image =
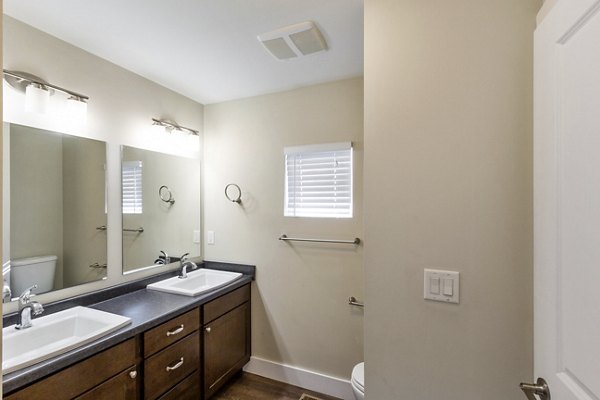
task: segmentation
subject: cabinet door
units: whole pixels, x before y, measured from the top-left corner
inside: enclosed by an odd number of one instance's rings
[[[129,369],[124,371],[118,375],[112,378],[82,395],[76,398],[76,400],[134,400],[138,398],[136,389],[138,376],[135,366]]]
[[[203,328],[204,354],[204,385],[205,389],[204,398],[208,398],[226,382],[228,378],[240,369],[249,361],[250,355],[250,310],[249,303],[245,303],[208,324]]]

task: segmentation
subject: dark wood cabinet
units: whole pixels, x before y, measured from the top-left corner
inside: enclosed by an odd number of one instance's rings
[[[249,361],[251,352],[250,343],[250,297],[249,286],[245,286],[206,305],[204,310],[205,324],[202,331],[204,355],[203,361],[204,381],[204,399],[208,399],[225,383]]]
[[[208,399],[250,360],[251,351],[250,330],[251,309],[250,304],[250,283],[223,295],[205,304],[146,331],[15,392],[7,394],[6,400],[108,400],[189,400]]]
[[[77,397],[75,400],[128,400],[137,398],[137,387],[136,382],[137,376],[137,372],[135,368],[130,370],[126,370],[82,395]]]
[[[105,397],[85,397],[86,392],[96,388],[102,393],[107,393],[106,398],[111,400],[116,399],[134,400],[138,398],[136,389],[139,376],[136,366],[136,339],[133,338],[95,355],[72,366],[5,397],[6,400],[46,400],[50,398],[54,400],[70,400],[80,397],[86,399],[101,399]],[[108,384],[113,378],[119,378],[101,390],[103,383]]]
[[[198,330],[200,322],[199,309],[196,308],[147,331],[143,334],[144,340],[144,357],[147,357],[187,336],[191,333]]]
[[[172,388],[189,375],[194,373],[195,379],[199,379],[198,371],[200,363],[199,335],[197,331],[187,337],[159,352],[144,361],[144,398],[148,400],[158,399],[158,397]]]
[[[200,381],[197,374],[192,374],[185,379],[158,399],[161,400],[198,400],[200,397]]]
[[[195,308],[143,333],[144,342],[143,353],[145,358],[144,363],[144,399],[148,400],[176,398],[183,398],[193,391],[195,387],[200,388],[200,360],[201,352],[198,328],[200,324],[200,308]],[[200,391],[196,389],[196,396],[199,397]]]

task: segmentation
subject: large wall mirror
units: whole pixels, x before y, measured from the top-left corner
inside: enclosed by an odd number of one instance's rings
[[[161,258],[161,250],[171,257],[178,257],[185,253],[189,253],[191,257],[201,255],[200,235],[200,164],[199,160],[160,153],[126,146],[121,146],[122,162],[123,262],[123,272],[125,273],[162,264],[165,258]]]
[[[14,300],[24,290],[34,285],[39,285],[34,293],[39,294],[106,278],[107,245],[106,228],[107,221],[105,172],[106,164],[106,144],[100,141],[13,124],[3,124],[3,302]]]

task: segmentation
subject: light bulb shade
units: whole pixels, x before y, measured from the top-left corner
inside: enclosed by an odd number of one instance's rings
[[[165,135],[167,132],[166,128],[165,126],[155,122],[151,125],[151,132],[154,136],[159,137],[161,137],[161,135]]]
[[[49,91],[35,84],[31,84],[26,87],[25,100],[25,109],[27,112],[31,112],[43,114],[47,111],[49,103],[50,93]]]
[[[86,102],[75,97],[71,97],[67,99],[67,103],[66,108],[67,118],[73,122],[77,124],[85,124],[87,117],[87,104]]]

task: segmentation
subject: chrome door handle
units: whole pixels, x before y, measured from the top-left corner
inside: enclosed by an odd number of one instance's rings
[[[169,372],[177,369],[182,366],[184,362],[184,358],[182,356],[179,361],[176,364],[172,366],[168,366],[166,367],[166,371]]]
[[[528,383],[520,383],[520,388],[525,394],[529,400],[537,400],[535,395],[539,396],[539,400],[551,400],[550,391],[547,382],[542,378],[538,378],[536,384]]]

